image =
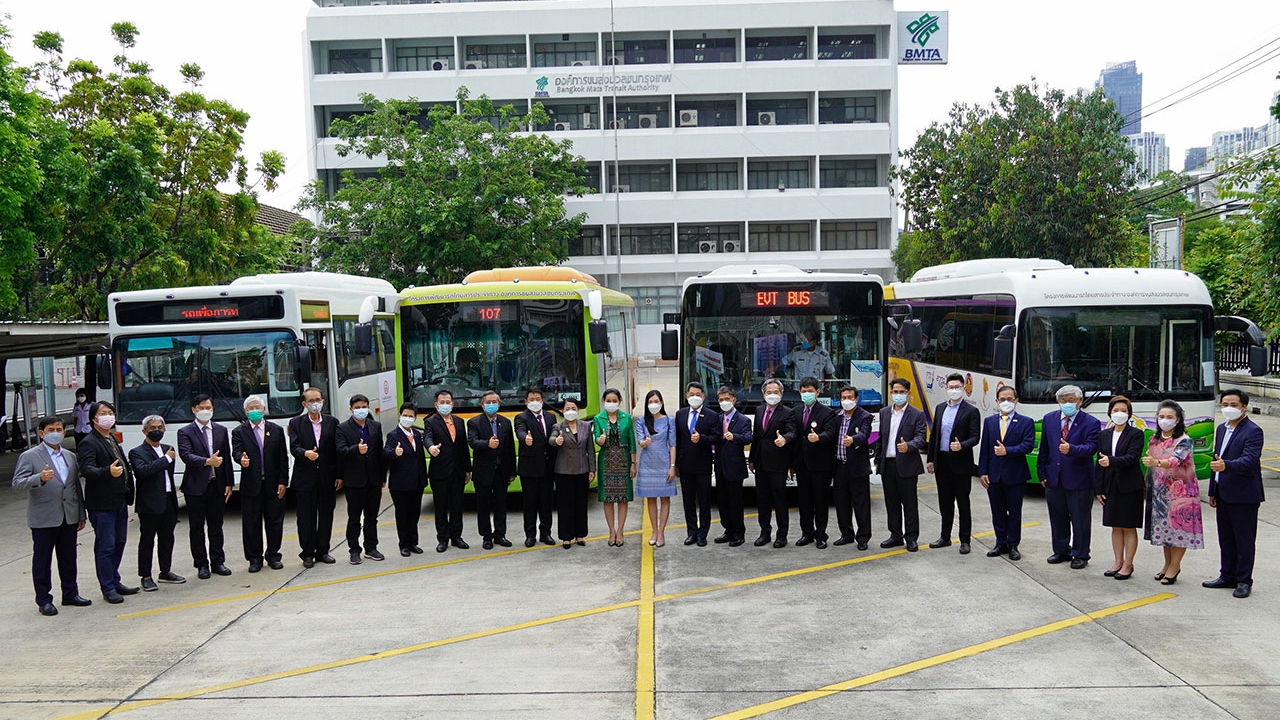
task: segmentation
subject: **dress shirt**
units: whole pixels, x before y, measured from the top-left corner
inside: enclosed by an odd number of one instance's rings
[[[68,467],[65,459],[62,455],[62,449],[59,447],[52,447],[46,443],[42,443],[46,451],[51,457],[50,465],[53,470],[60,483],[65,484]]]
[[[897,439],[901,422],[905,414],[905,407],[901,410],[895,409],[891,411],[891,419],[885,456],[887,458],[896,458],[896,451]]]
[[[158,458],[163,458],[167,460],[164,449],[159,444],[152,446]],[[168,492],[172,491],[172,482],[166,469],[164,473],[165,483],[165,491]]]
[[[939,448],[943,450],[949,450],[950,443],[953,438],[953,429],[959,406],[963,400],[958,401],[949,402],[943,412],[941,423],[941,436],[939,439]]]

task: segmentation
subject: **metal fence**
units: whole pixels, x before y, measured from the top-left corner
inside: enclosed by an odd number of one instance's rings
[[[1250,343],[1246,340],[1234,340],[1229,342],[1217,342],[1217,366],[1220,371],[1237,372],[1249,372],[1249,351]],[[1280,338],[1268,344],[1268,375],[1280,375]]]

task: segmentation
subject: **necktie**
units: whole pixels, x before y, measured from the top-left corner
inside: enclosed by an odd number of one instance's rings
[[[693,411],[689,412],[689,431],[691,435],[696,431],[696,425],[698,417],[698,413]]]
[[[729,430],[730,418],[730,414],[725,414],[723,420],[724,431],[726,434]]]
[[[537,417],[538,418],[539,425],[543,431],[544,438],[548,433],[544,416],[540,412]]]
[[[204,436],[209,453],[211,458],[214,452],[212,439],[211,426],[209,425],[205,425],[203,429],[204,431]],[[215,470],[211,465],[209,468],[209,477],[211,478],[215,477]]]
[[[809,420],[811,409],[807,407],[804,414],[803,418],[803,422],[807,429],[809,424]]]
[[[772,408],[767,408],[765,411],[761,427],[762,431],[767,431],[769,424],[771,418]]]
[[[255,430],[255,437],[260,453],[260,460],[264,460],[263,441],[263,430],[261,425],[255,425],[254,432]]]
[[[453,422],[451,417],[445,419],[446,426],[451,440],[451,442],[456,441],[456,430]]]
[[[1069,432],[1070,418],[1064,417],[1062,426],[1061,435],[1062,439],[1065,441]]]
[[[498,437],[498,428],[495,420],[491,420],[491,431],[494,438]]]
[[[416,450],[416,445],[413,432],[410,428],[410,430],[405,430],[405,434],[408,438],[411,450]]]
[[[1008,416],[1002,415],[1000,419],[1000,438],[1002,441],[1005,437],[1008,425],[1009,420]]]

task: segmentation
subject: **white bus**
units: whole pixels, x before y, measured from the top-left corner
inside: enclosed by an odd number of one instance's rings
[[[396,369],[399,351],[396,338],[395,289],[384,280],[319,272],[243,276],[226,286],[172,288],[114,293],[108,299],[110,352],[100,358],[98,377],[102,389],[114,388],[118,434],[126,450],[142,442],[141,420],[155,413],[166,418],[171,443],[177,429],[192,420],[191,399],[203,393],[213,398],[215,420],[230,427],[245,419],[242,402],[250,394],[265,398],[268,418],[282,425],[301,411],[301,392],[312,385],[324,390],[327,411],[344,420],[349,414],[348,398],[355,393],[367,395],[374,413],[386,424],[395,422],[400,395]]]
[[[1082,269],[1042,259],[984,259],[923,268],[908,282],[896,282],[886,289],[886,311],[898,327],[917,326],[923,337],[917,352],[906,352],[896,337],[890,340],[891,374],[913,381],[912,401],[932,418],[933,407],[945,400],[945,378],[954,372],[964,376],[967,396],[986,415],[995,413],[995,394],[1002,385],[1014,384],[1021,398],[1020,412],[1037,420],[1056,407],[1055,392],[1064,384],[1078,385],[1086,395],[1086,410],[1106,423],[1107,399],[1120,394],[1132,399],[1135,425],[1145,430],[1153,426],[1158,402],[1173,399],[1185,409],[1188,430],[1195,444],[1197,472],[1205,478],[1211,455],[1216,390],[1214,329],[1243,330],[1248,321],[1214,317],[1212,301],[1203,281],[1191,273],[1173,269],[1125,268]],[[1028,459],[1035,477],[1035,454]]]

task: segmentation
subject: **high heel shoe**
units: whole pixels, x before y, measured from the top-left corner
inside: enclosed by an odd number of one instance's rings
[[[652,538],[648,540],[648,544],[651,546],[656,546],[657,542],[653,539]]]
[[[562,544],[563,549],[570,549],[572,545],[570,541],[566,541]]]
[[[1109,577],[1114,577],[1119,573],[1119,568],[1108,569],[1108,570],[1104,571],[1104,576]]]
[[[1167,575],[1163,578],[1160,581],[1162,585],[1172,585],[1176,583],[1179,575],[1180,575],[1180,569],[1179,572],[1172,575]]]
[[[1134,573],[1132,569],[1129,573],[1121,573],[1117,572],[1113,577],[1117,580],[1127,580],[1131,578]]]
[[[584,547],[586,544],[584,540],[582,539],[577,539],[575,543],[576,545]]]
[[[1154,579],[1157,581],[1161,581],[1165,578],[1166,574],[1162,571],[1154,575]]]
[[[611,538],[612,539],[609,539],[607,543],[609,547],[615,547],[616,545],[615,541]]]

